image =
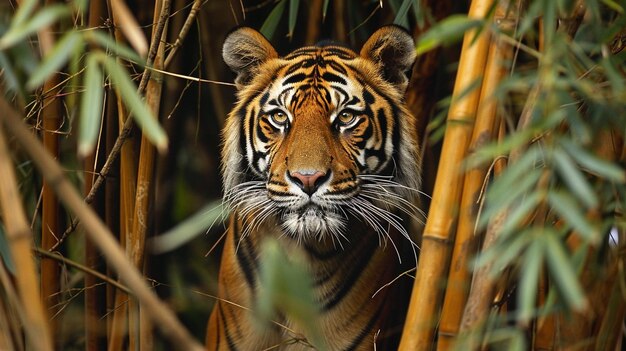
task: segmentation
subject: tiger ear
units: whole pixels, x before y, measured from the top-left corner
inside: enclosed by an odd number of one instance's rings
[[[381,71],[384,79],[397,86],[400,92],[404,93],[408,84],[410,70],[415,60],[416,55],[415,44],[411,35],[401,27],[393,25],[389,25],[379,29],[370,36],[363,46],[360,52],[361,57],[367,58],[375,63]]]
[[[277,52],[267,39],[259,32],[251,28],[246,27],[242,27],[235,30],[228,35],[223,45],[222,55],[225,62],[237,75],[235,82],[239,89],[242,85],[248,83],[253,75],[257,72],[259,66],[267,60],[278,57]]]

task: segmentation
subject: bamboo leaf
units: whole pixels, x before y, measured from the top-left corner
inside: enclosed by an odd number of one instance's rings
[[[198,211],[193,215],[165,233],[154,238],[148,243],[153,253],[158,254],[171,251],[183,245],[199,235],[208,231],[213,225],[222,223],[228,217],[228,211],[220,199],[210,203]]]
[[[260,29],[260,31],[266,38],[271,39],[273,38],[277,27],[281,19],[284,12],[287,0],[281,0],[274,8],[269,15],[265,21]]]
[[[299,0],[290,0],[289,9],[288,26],[289,30],[288,35],[291,39],[292,38],[296,23],[297,20],[298,10],[300,2]]]
[[[0,40],[0,50],[10,47],[23,40],[32,34],[45,27],[70,14],[70,10],[67,6],[60,4],[45,7],[39,11],[29,20],[19,26],[11,27]]]
[[[36,8],[39,3],[39,0],[26,0],[19,3],[20,5],[14,15],[11,23],[11,27],[18,27],[24,24],[24,23],[31,15]]]
[[[98,57],[94,55],[89,55],[86,61],[84,80],[85,91],[82,95],[81,108],[81,113],[79,121],[79,128],[78,151],[79,155],[84,156],[88,155],[92,150],[96,142],[101,123],[104,90],[103,83],[103,75],[99,66]]]
[[[524,254],[523,258],[523,262],[520,267],[520,281],[518,295],[520,304],[518,318],[523,323],[527,323],[534,316],[536,309],[536,301],[538,284],[543,263],[544,253],[544,244],[540,236],[534,239]]]
[[[543,239],[545,243],[545,255],[548,268],[553,281],[565,303],[572,308],[578,311],[582,311],[587,305],[584,293],[577,278],[576,274],[572,267],[572,263],[568,260],[566,251],[562,244],[557,238],[556,234],[551,231],[547,231]]]
[[[534,211],[545,195],[543,192],[535,191],[520,201],[518,205],[510,211],[505,223],[502,226],[500,236],[506,238],[509,234],[514,233],[518,230],[524,219],[529,217],[533,209]]]
[[[324,23],[326,16],[327,12],[329,3],[331,1],[327,0],[324,0],[322,9],[323,21]]]
[[[145,65],[145,60],[138,54],[132,49],[118,42],[113,38],[109,35],[99,30],[88,31],[85,35],[88,40],[97,44],[105,49],[114,53],[119,56],[141,65]]]
[[[2,71],[2,82],[6,87],[8,91],[16,92],[17,93],[22,94],[21,89],[20,81],[18,77],[17,73],[13,67],[9,59],[3,51],[0,51],[0,71]]]
[[[435,25],[420,37],[417,46],[417,51],[418,55],[422,54],[442,45],[448,45],[458,41],[461,39],[466,31],[473,28],[479,27],[483,24],[483,20],[471,19],[462,15],[452,15],[443,20]]]
[[[30,90],[34,89],[44,83],[52,74],[60,69],[68,60],[71,55],[82,46],[82,39],[80,34],[75,31],[70,31],[60,39],[52,50],[51,50],[38,67],[32,74],[27,84],[27,88]]]
[[[620,14],[622,14],[624,13],[624,9],[621,5],[616,2],[612,0],[601,0],[606,6],[612,9]]]
[[[536,229],[532,228],[529,230],[524,230],[520,231],[519,235],[510,240],[503,240],[486,251],[481,253],[478,257],[475,264],[476,267],[480,267],[492,261],[493,265],[489,275],[494,278],[500,275],[505,268],[511,265],[514,261],[520,257],[520,254],[527,246],[534,237],[533,234]]]
[[[566,153],[559,149],[554,149],[552,153],[553,158],[556,168],[560,175],[562,180],[566,183],[571,192],[574,194],[589,208],[597,206],[598,202],[597,196],[581,172],[579,168],[576,167],[573,161]]]
[[[290,319],[295,321],[312,336],[310,340],[318,350],[327,350],[325,342],[315,321],[320,309],[315,301],[312,290],[313,283],[309,273],[303,263],[290,261],[284,253],[277,241],[267,239],[262,244],[261,256],[260,281],[261,288],[257,300],[258,310],[261,318],[267,321],[274,315],[274,310],[278,309]]]
[[[599,238],[598,232],[591,223],[588,222],[584,213],[580,208],[575,199],[566,192],[553,191],[548,194],[549,202],[552,207],[569,225],[575,229],[580,236],[594,243],[598,242]]]
[[[393,22],[394,24],[402,26],[406,28],[408,28],[408,17],[407,15],[412,3],[415,0],[403,0],[397,12]]]
[[[159,150],[163,151],[167,148],[168,140],[164,131],[144,102],[137,92],[136,88],[125,69],[118,65],[114,58],[99,53],[98,58],[103,64],[106,71],[110,76],[111,81],[115,86],[122,100],[132,113],[133,117],[145,135]]]

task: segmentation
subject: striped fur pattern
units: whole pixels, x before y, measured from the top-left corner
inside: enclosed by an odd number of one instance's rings
[[[392,288],[379,289],[398,275],[400,263],[408,246],[415,252],[414,244],[404,227],[399,213],[417,217],[420,211],[413,205],[420,178],[418,145],[414,119],[405,106],[403,97],[408,81],[407,75],[415,58],[413,39],[403,30],[394,26],[380,28],[371,36],[358,54],[349,49],[335,45],[304,47],[281,58],[261,34],[250,28],[239,28],[227,37],[223,51],[224,60],[237,75],[238,101],[230,114],[224,131],[223,162],[225,200],[233,209],[221,264],[219,282],[219,299],[209,321],[207,344],[209,350],[261,350],[273,347],[284,350],[311,350],[302,331],[286,315],[272,328],[259,330],[250,311],[258,290],[258,248],[264,238],[275,237],[288,255],[305,261],[314,279],[313,291],[322,309],[319,323],[330,350],[370,350],[384,342],[400,332],[392,326],[393,315],[403,317],[402,310],[394,304],[400,299],[387,297],[394,292]]]

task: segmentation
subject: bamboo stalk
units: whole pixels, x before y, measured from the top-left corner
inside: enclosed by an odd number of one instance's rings
[[[0,180],[0,204],[2,216],[6,232],[6,237],[16,270],[15,278],[21,306],[24,312],[22,322],[25,327],[23,328],[28,340],[35,350],[44,351],[53,351],[53,342],[50,332],[45,310],[40,297],[40,292],[36,268],[31,254],[32,234],[24,212],[17,181],[7,145],[3,128],[0,125]],[[6,111],[2,110],[2,116]]]
[[[119,205],[121,201],[120,196],[121,191],[119,177],[120,172],[119,159],[115,159],[118,161],[111,162],[110,173],[117,176],[107,177],[104,189],[105,215],[105,222],[108,228],[120,228],[120,216]],[[110,155],[118,135],[117,102],[112,93],[112,89],[107,90],[106,120],[105,118],[106,130],[105,134],[106,140],[106,154]],[[111,284],[107,285],[106,300],[106,311],[113,311],[115,302],[115,289]],[[107,335],[110,335],[112,327],[112,315],[110,312],[107,316]],[[113,276],[110,267],[107,267],[108,275]],[[91,191],[93,191],[94,184]]]
[[[58,132],[61,128],[63,111],[60,97],[58,95],[61,90],[60,85],[62,80],[59,74],[55,73],[44,83],[42,92],[44,96],[41,116],[43,129],[42,134],[43,143],[46,150],[55,158],[59,158],[59,147]],[[41,220],[42,220],[41,247],[45,249],[50,249],[57,244],[58,239],[63,230],[60,223],[60,211],[58,199],[48,183],[44,181],[42,193]],[[47,311],[51,316],[57,314],[60,300],[60,268],[55,261],[43,258],[40,262],[41,280],[41,297],[44,301],[44,305]],[[53,44],[54,38],[51,27],[39,32],[39,36],[42,52],[48,52]],[[54,336],[58,330],[58,318],[50,320],[50,329]],[[46,5],[54,4],[56,0],[45,0]]]
[[[179,322],[171,311],[164,303],[157,298],[147,285],[141,274],[132,265],[126,257],[111,233],[89,207],[85,205],[83,200],[70,182],[65,178],[64,171],[56,161],[44,151],[43,147],[24,125],[20,114],[16,112],[10,104],[0,97],[0,110],[4,112],[0,115],[0,119],[5,126],[15,137],[18,142],[30,156],[34,163],[55,190],[60,199],[82,222],[87,234],[103,253],[106,259],[117,272],[120,277],[134,293],[163,334],[180,350],[201,351],[202,347]]]
[[[308,8],[308,15],[306,37],[305,41],[305,45],[313,45],[319,40],[321,24],[322,24],[322,10],[323,0],[312,0],[310,5]]]
[[[442,310],[441,321],[438,334],[438,350],[447,350],[452,347],[453,339],[457,336],[462,315],[471,282],[471,273],[469,269],[470,260],[474,256],[479,235],[475,230],[481,191],[487,172],[486,166],[479,166],[468,170],[465,176],[461,201],[461,209],[458,222],[446,292]],[[495,134],[495,122],[498,105],[494,95],[498,85],[507,72],[505,61],[511,57],[511,48],[496,40],[492,40],[489,51],[475,124],[469,148],[470,153],[478,149],[491,141]],[[493,20],[503,21],[505,16],[504,10],[499,5]]]
[[[346,27],[346,1],[336,1],[332,2],[333,10],[334,35],[334,39],[340,42],[347,42],[348,38]]]
[[[484,32],[475,39],[477,31],[468,31],[465,35],[453,95],[453,101],[449,111],[439,167],[428,218],[424,232],[418,269],[400,345],[400,350],[426,350],[431,348],[442,299],[442,291],[449,262],[450,248],[453,237],[453,227],[458,209],[462,180],[461,164],[465,156],[472,130],[474,118],[478,104],[480,89],[475,89],[462,97],[458,96],[481,78],[486,61],[489,42],[488,33]],[[471,18],[485,18],[493,2],[492,0],[473,0],[468,15]]]
[[[97,285],[98,281],[96,277],[88,273],[84,278],[84,285],[86,289],[84,293],[85,317],[85,345],[86,351],[100,351],[106,348],[105,340],[106,326],[105,321],[102,317],[105,313],[105,292],[104,288]],[[104,154],[99,150],[104,143],[99,141],[99,145],[93,153],[84,159],[84,194],[87,196],[92,189],[98,167],[98,156]],[[89,14],[88,23],[90,28],[96,28],[104,24],[103,19],[107,17],[106,12],[106,5],[104,1],[100,0],[92,0],[89,5]],[[99,253],[93,243],[85,237],[85,263],[88,268],[98,271],[102,269],[103,263]],[[104,210],[102,205],[103,196],[93,201],[92,206],[102,217]],[[102,115],[106,116],[106,110],[104,110]]]
[[[127,234],[127,252],[133,264],[139,269],[143,268],[144,260],[145,242],[149,217],[149,207],[153,186],[154,166],[156,154],[156,150],[147,137],[142,135],[137,178],[137,188],[135,196],[133,210],[132,229]],[[133,327],[129,329],[129,344],[131,349],[148,350],[145,344],[152,345],[151,329],[147,320],[142,321],[140,316],[146,316],[138,310],[139,306],[135,306],[134,300],[130,300],[130,314],[136,321],[129,319],[129,325]],[[162,90],[162,75],[154,71],[150,76],[146,90],[146,102],[154,116],[158,116]],[[152,41],[157,43],[158,48],[154,61],[154,68],[163,70],[165,43],[168,31],[164,29],[161,33],[154,33],[154,35],[160,34],[160,37],[152,37]],[[156,0],[154,11],[154,24],[158,23],[161,17],[168,18],[170,10],[170,0]]]

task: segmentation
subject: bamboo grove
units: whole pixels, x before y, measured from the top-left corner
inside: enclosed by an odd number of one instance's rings
[[[521,350],[612,350],[622,346],[626,307],[625,260],[626,228],[623,217],[626,194],[626,89],[626,0],[470,0],[464,2],[427,0],[271,0],[267,1],[103,0],[9,0],[0,7],[0,350],[199,350],[213,301],[225,210],[220,206],[219,131],[234,100],[232,77],[221,60],[221,41],[232,28],[244,24],[258,29],[281,51],[330,38],[357,47],[380,25],[395,23],[408,28],[416,40],[418,54],[406,98],[417,119],[423,146],[424,196],[421,206],[428,214],[424,225],[410,224],[420,243],[419,264],[410,274],[415,278],[400,350],[463,350],[486,349]]]

